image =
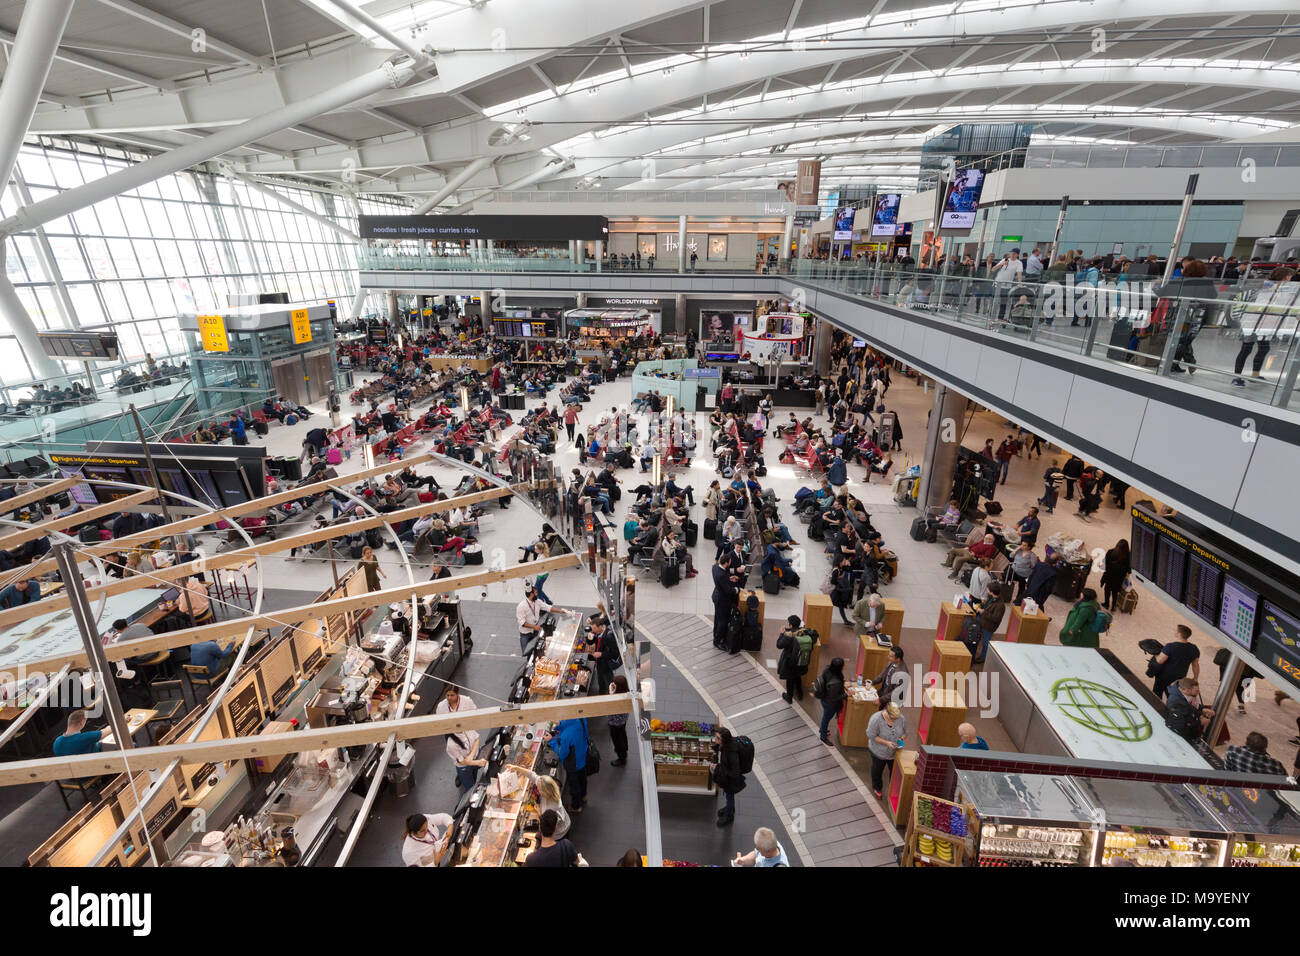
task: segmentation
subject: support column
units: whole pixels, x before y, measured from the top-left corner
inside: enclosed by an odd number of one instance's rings
[[[13,332],[36,377],[40,379],[56,379],[64,374],[59,365],[46,355],[38,338],[38,331],[4,271],[4,262],[7,244],[0,242],[0,313]]]
[[[686,250],[687,218],[684,214],[679,217],[678,236],[679,268],[679,272],[685,272],[688,260]]]
[[[785,220],[783,236],[781,246],[778,252],[778,261],[785,264],[789,259],[790,255],[790,247],[792,239],[794,224],[794,219],[793,215],[788,215]]]
[[[685,294],[679,293],[675,295],[674,303],[675,319],[675,331],[685,334],[689,329],[686,300]],[[700,336],[700,329],[696,326],[695,331],[698,340]]]
[[[601,272],[603,263],[604,253],[604,240],[597,240],[595,244],[594,258],[595,260],[595,271]]]
[[[491,327],[492,312],[491,299],[491,293],[488,291],[480,291],[480,314],[483,325],[483,329],[484,333],[490,332]]]
[[[936,384],[936,391],[928,423],[918,499],[918,510],[923,514],[927,508],[944,506],[951,493],[961,436],[969,404],[967,398],[941,384]]]
[[[1233,701],[1236,687],[1244,673],[1246,665],[1243,659],[1229,651],[1231,656],[1228,664],[1225,668],[1217,690],[1216,697],[1213,703],[1214,715],[1203,736],[1208,741],[1216,741]]]
[[[1163,277],[1163,284],[1169,283],[1177,263],[1181,244],[1190,213],[1200,174],[1191,174],[1188,178],[1185,193],[1170,250]]]
[[[387,320],[390,325],[396,325],[398,318],[398,299],[396,291],[389,291],[387,294]]]
[[[833,336],[831,324],[823,319],[817,318],[816,341],[814,349],[814,367],[816,374],[824,377],[829,375],[831,362],[830,363],[831,345]]]
[[[1060,237],[1068,210],[1069,202],[1069,195],[1062,196],[1058,217],[1053,236],[1052,246],[1049,250],[1045,266],[1050,269],[1052,264],[1059,254]]]
[[[489,239],[485,241],[485,246],[486,258],[489,260],[493,259],[494,249],[494,240]]]
[[[8,183],[23,141],[38,103],[75,0],[43,0],[25,4],[9,55],[0,92],[0,187]]]

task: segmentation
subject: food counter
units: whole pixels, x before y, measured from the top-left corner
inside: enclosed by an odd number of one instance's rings
[[[536,813],[536,807],[529,798],[530,788],[527,780],[510,771],[481,782],[469,796],[465,819],[457,824],[451,839],[462,845],[468,844],[462,864],[471,866],[498,867],[517,863],[525,825]],[[557,616],[554,630],[546,637],[539,656],[535,656],[520,679],[527,681],[527,703],[546,702],[585,694],[588,680],[593,670],[586,655],[582,614],[572,613]],[[511,729],[509,742],[499,762],[499,766],[516,765],[537,774],[546,773],[553,753],[543,739],[545,726],[522,724]]]

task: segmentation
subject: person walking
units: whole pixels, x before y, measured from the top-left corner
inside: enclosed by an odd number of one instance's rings
[[[896,752],[903,749],[906,735],[906,722],[898,702],[890,701],[869,719],[866,732],[871,760],[871,779],[874,795],[879,799],[883,792],[883,778],[886,767],[892,767]]]
[[[380,590],[380,578],[386,578],[386,575],[379,566],[378,561],[371,546],[365,546],[362,551],[362,555],[358,566],[364,574],[369,592]]]
[[[566,407],[563,419],[568,436],[569,442],[572,444],[575,438],[575,431],[579,416],[578,405],[571,404]]]
[[[735,815],[735,796],[747,785],[741,769],[739,747],[731,732],[724,727],[717,727],[713,737],[713,760],[711,764],[711,776],[715,784],[724,795],[724,807],[718,812],[717,827],[724,827],[732,823]]]
[[[1061,630],[1060,639],[1062,644],[1067,646],[1096,648],[1100,646],[1100,637],[1096,625],[1099,609],[1096,591],[1091,588],[1084,588],[1081,597],[1072,607]]]
[[[837,657],[832,659],[812,685],[813,696],[821,701],[822,707],[819,735],[821,742],[827,746],[835,746],[829,737],[830,723],[839,713],[846,698],[845,680],[843,671],[844,659]]]
[[[787,704],[796,699],[802,700],[802,681],[807,672],[816,637],[810,628],[805,628],[799,616],[792,613],[787,619],[787,626],[778,637],[776,645],[781,652],[778,662],[778,677],[786,682],[786,691],[781,695]]]
[[[1075,484],[1083,474],[1085,463],[1076,456],[1072,454],[1061,469],[1064,479],[1066,494],[1066,500],[1073,500]]]
[[[1005,439],[998,447],[994,455],[999,465],[999,476],[1001,485],[1006,485],[1009,472],[1009,461],[1016,456],[1019,447],[1012,435],[1008,434]]]
[[[1104,606],[1112,613],[1118,611],[1120,600],[1125,590],[1125,582],[1131,570],[1131,562],[1128,540],[1121,539],[1104,555],[1100,582],[1103,590]]]
[[[1179,623],[1176,627],[1174,640],[1164,645],[1160,653],[1154,657],[1148,667],[1148,676],[1153,677],[1153,693],[1159,698],[1163,698],[1169,685],[1189,675],[1194,680],[1199,681],[1200,666],[1199,661],[1199,648],[1191,642],[1192,630],[1187,626]]]

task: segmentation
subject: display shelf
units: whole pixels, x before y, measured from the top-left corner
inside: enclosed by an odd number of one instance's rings
[[[703,794],[713,794],[715,790],[711,775],[712,751],[712,733],[697,733],[686,731],[655,730],[650,733],[650,738],[657,790],[661,792]],[[692,724],[702,724],[711,728],[706,722],[693,721]]]
[[[966,865],[969,823],[964,808],[941,798],[919,793],[914,795],[909,812],[902,862],[902,866],[949,866],[956,867]],[[940,819],[951,822],[956,818],[960,821],[948,831],[931,824]]]
[[[1167,836],[1132,832],[1125,830],[1111,830],[1106,833],[1102,853],[1102,865],[1115,865],[1116,860],[1124,860],[1141,867],[1218,867],[1224,865],[1227,841],[1188,835]]]

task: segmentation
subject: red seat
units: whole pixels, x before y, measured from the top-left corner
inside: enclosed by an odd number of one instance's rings
[[[253,409],[251,413],[254,420],[263,423],[268,423],[270,420],[266,414],[260,409]]]

